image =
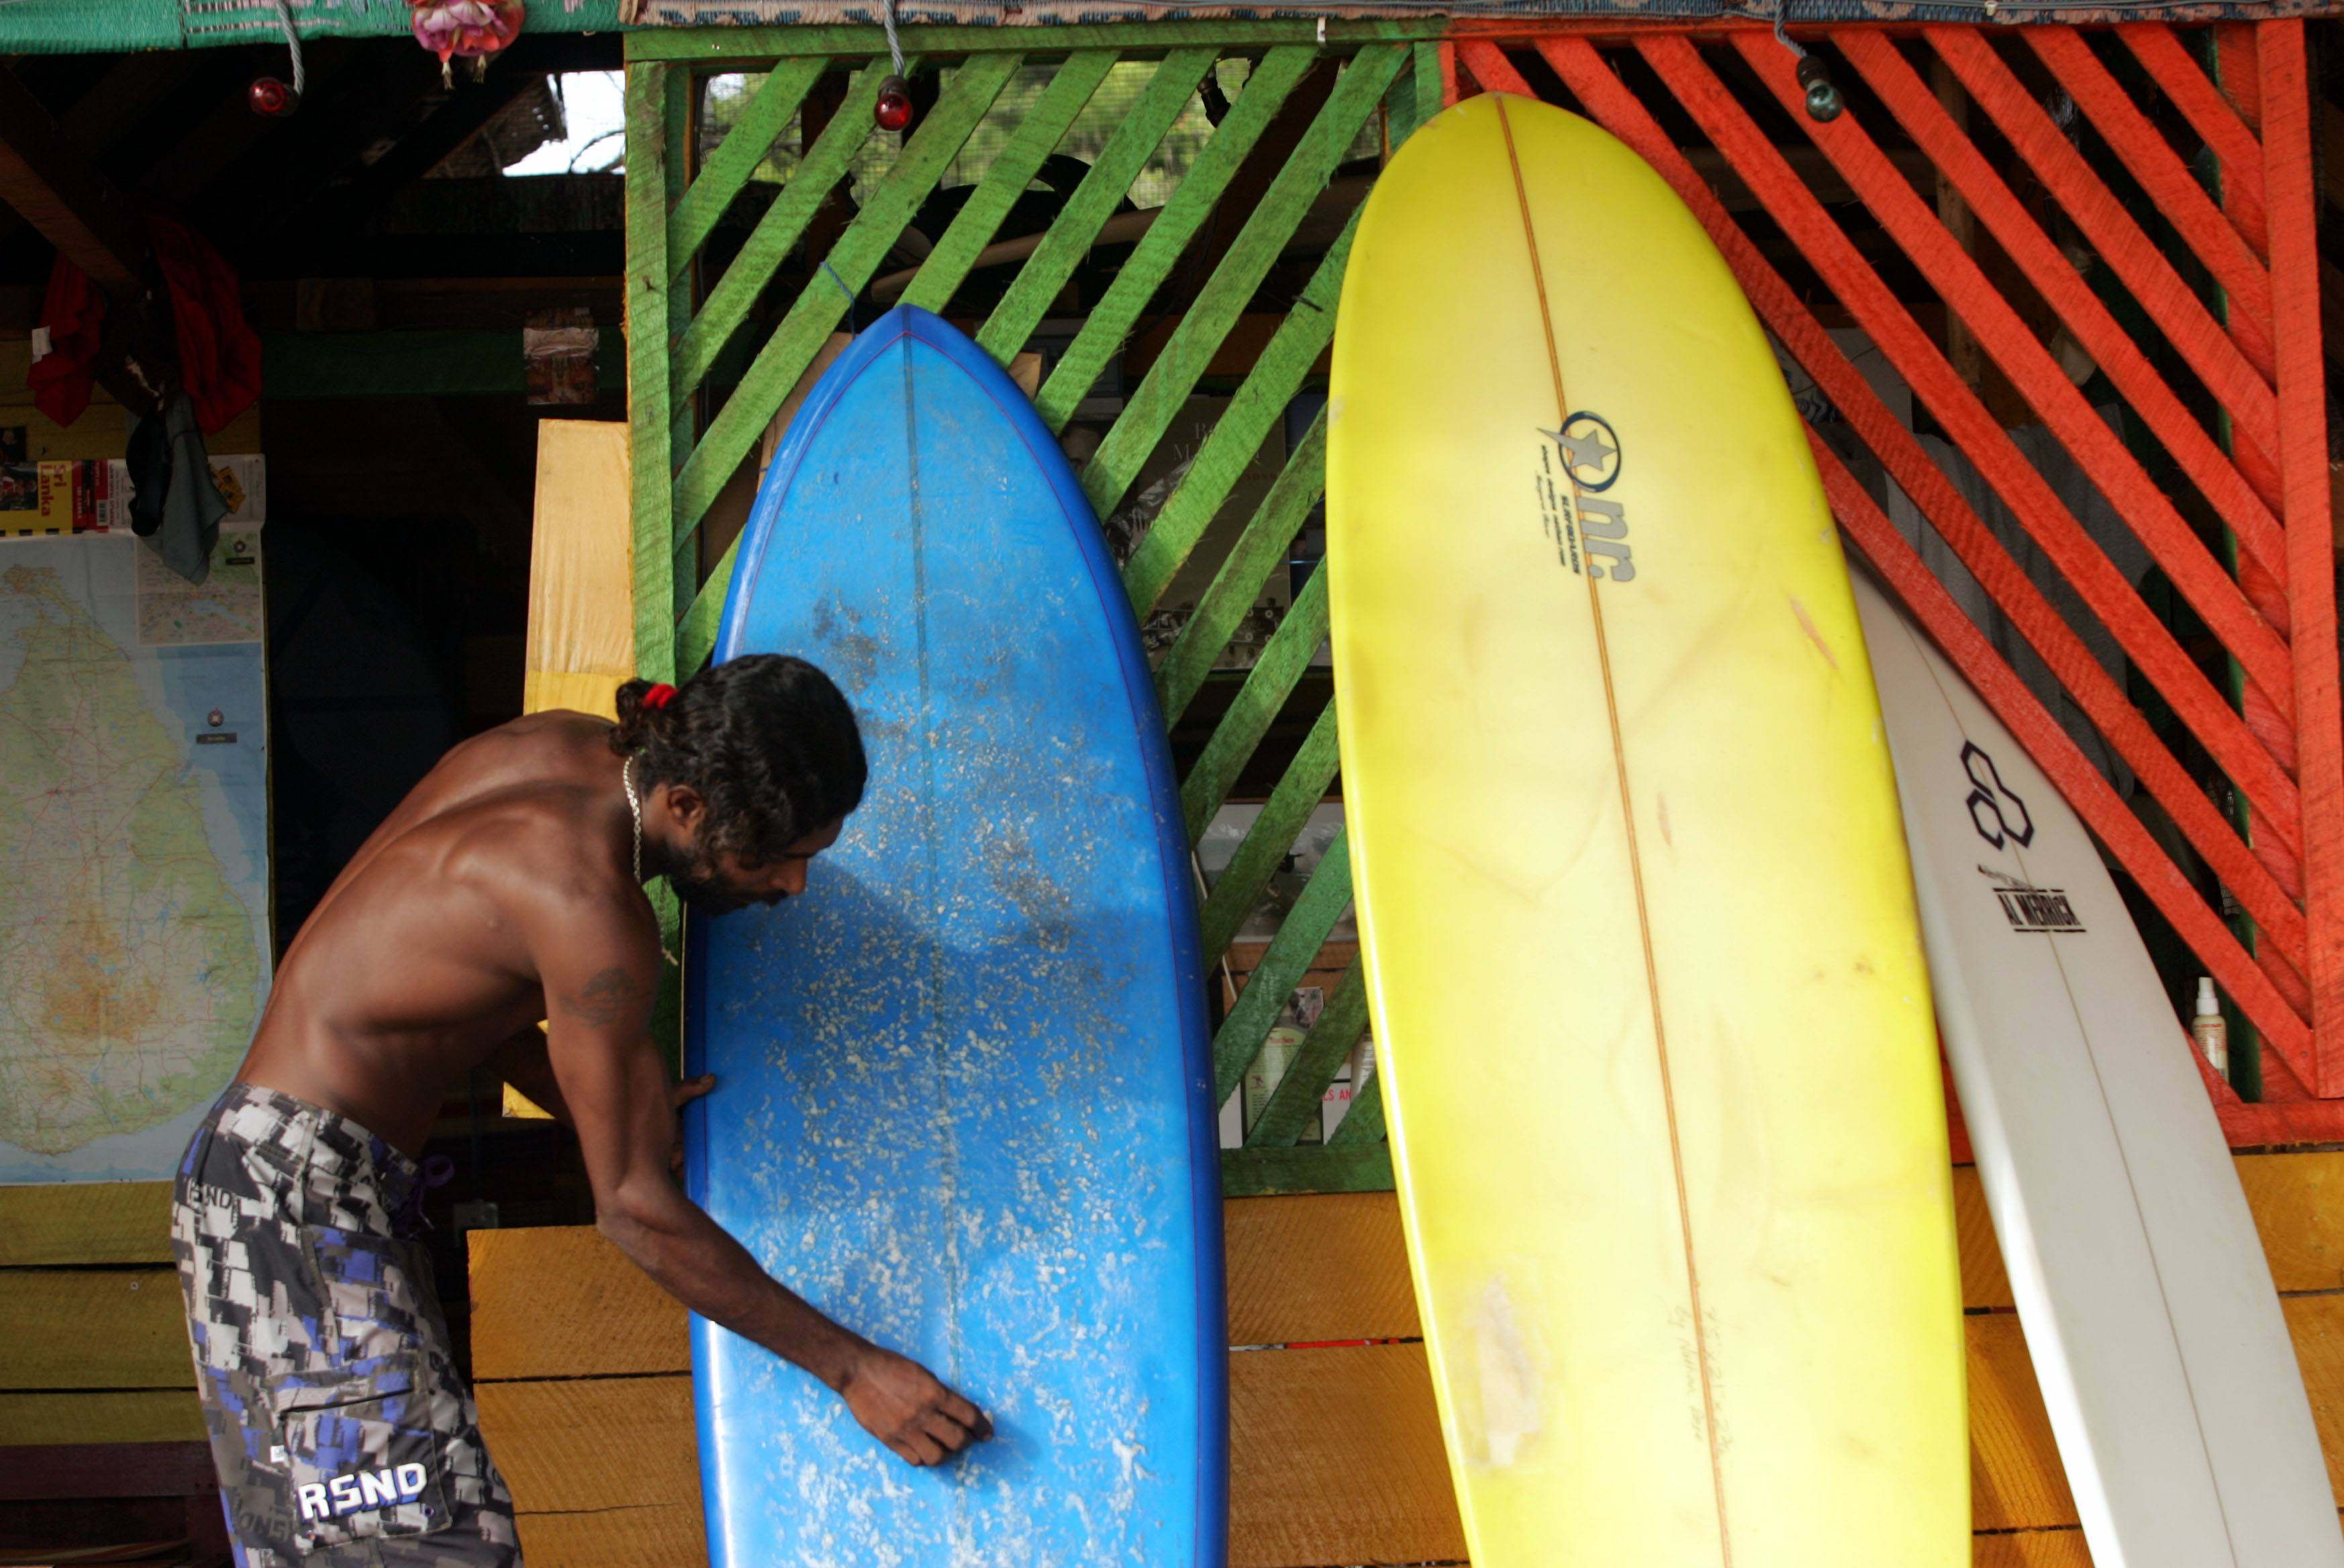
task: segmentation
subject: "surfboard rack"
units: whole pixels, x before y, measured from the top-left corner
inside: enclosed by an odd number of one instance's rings
[[[1828,124],[1808,119],[1796,63],[1763,22],[1652,16],[1249,20],[898,29],[920,117],[898,147],[873,140],[873,105],[893,62],[879,27],[651,29],[628,35],[628,309],[665,328],[629,336],[638,669],[664,678],[705,659],[732,562],[722,498],[834,337],[878,313],[869,287],[951,317],[1003,362],[1043,351],[1036,404],[1051,430],[1090,448],[1079,475],[1103,518],[1128,509],[1145,469],[1176,440],[1187,461],[1123,567],[1142,621],[1168,609],[1175,576],[1215,569],[1157,667],[1192,840],[1234,791],[1267,802],[1202,911],[1206,952],[1223,952],[1336,777],[1335,714],[1307,673],[1327,628],[1323,582],[1312,573],[1242,674],[1214,667],[1321,499],[1324,422],[1285,429],[1329,344],[1356,207],[1326,199],[1332,177],[1365,173],[1440,106],[1479,89],[1539,95],[1589,113],[1656,164],[1711,229],[1830,430],[1816,447],[1842,525],[2021,738],[2140,891],[2143,923],[2181,986],[2211,973],[2231,1003],[2238,1087],[2208,1078],[2236,1144],[2344,1139],[2344,729],[2339,718],[2309,90],[2299,20],[2119,26],[1793,25],[1846,100]],[[1232,1192],[1388,1185],[1375,1096],[1322,1148],[1297,1142],[1365,1000],[1339,979],[1281,1093],[1224,1169]],[[1346,856],[1329,853],[1218,1027],[1219,1086],[1236,1085],[1348,903]],[[1081,126],[1086,173],[1028,245],[1009,220],[1045,161]],[[1925,445],[1825,326],[1824,310],[1870,338],[1871,366],[1951,439]],[[708,244],[777,143],[790,171],[743,238]],[[722,142],[693,131],[712,76],[749,76]],[[1258,460],[1277,473],[1237,528],[1212,528]],[[2123,564],[2085,492],[2121,517],[2146,562]],[[1117,218],[1137,177],[1170,188],[1144,223]],[[1861,204],[1897,254],[1853,240],[1840,216]],[[1201,436],[1181,419],[1200,389],[1228,399]],[[2144,563],[2170,585],[2170,605],[2135,587]],[[2033,420],[2048,434],[2023,449],[2007,428]],[[2124,404],[2129,441],[2093,410]],[[1897,528],[1931,527],[1926,560]],[[897,248],[923,222],[924,256]]]

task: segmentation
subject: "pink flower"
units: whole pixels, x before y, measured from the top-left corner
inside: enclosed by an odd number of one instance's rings
[[[494,54],[508,45],[520,31],[526,12],[522,0],[411,0],[411,30],[419,44],[446,63],[452,56],[479,56]]]

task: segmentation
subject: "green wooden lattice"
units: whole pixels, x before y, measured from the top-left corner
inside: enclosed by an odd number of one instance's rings
[[[1214,369],[1337,173],[1369,137],[1393,147],[1438,106],[1437,20],[1343,23],[1213,22],[1062,27],[903,28],[907,64],[936,88],[914,127],[873,177],[874,92],[889,67],[883,35],[866,27],[652,31],[628,35],[627,288],[638,671],[669,680],[706,662],[733,561],[729,545],[702,577],[702,528],[833,332],[877,312],[867,290],[950,168],[975,174],[975,187],[919,260],[897,298],[955,319],[1005,365],[1031,346],[1056,349],[1035,401],[1049,428],[1064,433],[1143,334],[1162,339],[1079,473],[1102,517],[1127,504],[1144,476],[1187,458],[1126,564],[1126,588],[1143,620],[1162,608],[1177,581],[1207,580],[1156,669],[1167,722],[1177,724],[1216,682],[1229,698],[1181,782],[1183,822],[1196,843],[1266,744],[1327,635],[1325,573],[1312,571],[1243,675],[1217,669],[1324,495],[1325,416],[1313,419],[1244,519],[1216,529],[1328,351],[1356,209],[1284,309],[1191,454],[1167,448]],[[1325,1148],[1299,1145],[1368,1020],[1368,976],[1354,962],[1223,1168],[1230,1193],[1389,1187],[1379,1098],[1361,1093]],[[1220,1095],[1236,1090],[1350,901],[1349,865],[1338,834],[1217,1027],[1211,1049]],[[1322,706],[1200,913],[1206,953],[1222,956],[1336,778],[1336,720],[1331,700]],[[1137,179],[1164,164],[1176,125],[1195,126],[1199,86],[1241,60],[1245,78],[1119,266],[1068,333],[1036,337],[1064,304]],[[1108,83],[1147,76],[1087,151],[1089,168],[987,309],[961,303],[1020,197]],[[698,157],[699,107],[710,76],[756,72],[721,144]],[[775,145],[819,113],[822,121],[779,185],[759,181]],[[727,213],[766,198],[716,268]],[[849,209],[843,187],[858,169],[863,199]]]

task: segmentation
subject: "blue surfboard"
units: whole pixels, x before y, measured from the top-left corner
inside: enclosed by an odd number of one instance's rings
[[[837,845],[814,862],[803,896],[691,925],[687,995],[688,1067],[721,1079],[686,1115],[687,1189],[776,1277],[844,1325],[921,1361],[992,1415],[996,1436],[936,1470],[913,1470],[864,1433],[828,1390],[757,1346],[698,1318],[692,1329],[703,1487],[713,1568],[1220,1565],[1227,1547],[1226,1344],[1217,1146],[1187,849],[1159,713],[1127,598],[1086,498],[1031,404],[987,355],[935,315],[904,307],[869,327],[817,383],[763,479],[741,546],[715,657],[787,651],[823,666],[856,708],[871,764],[868,790]]]

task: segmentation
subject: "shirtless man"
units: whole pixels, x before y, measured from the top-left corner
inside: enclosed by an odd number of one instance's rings
[[[662,874],[694,909],[715,914],[795,895],[860,799],[866,768],[854,714],[832,682],[802,660],[756,655],[716,666],[679,689],[632,681],[618,693],[619,725],[570,712],[526,717],[459,745],[364,844],[291,945],[247,1059],[189,1145],[175,1189],[174,1239],[210,1440],[242,1568],[356,1564],[471,1568],[520,1563],[510,1494],[484,1449],[415,1229],[421,1191],[417,1158],[444,1098],[483,1066],[576,1128],[603,1233],[684,1305],[806,1370],[841,1395],[860,1424],[910,1464],[935,1464],[991,1432],[986,1417],[920,1366],[833,1322],[772,1279],[678,1189],[675,1108],[712,1087],[706,1079],[674,1089],[648,1029],[663,954],[643,878]]]

